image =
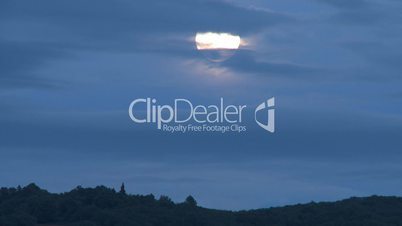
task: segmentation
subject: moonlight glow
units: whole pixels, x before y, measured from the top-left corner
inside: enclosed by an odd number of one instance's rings
[[[208,32],[206,33],[197,33],[195,39],[196,45],[198,50],[235,50],[239,48],[241,43],[241,38],[237,35],[233,35],[229,33],[218,33]]]

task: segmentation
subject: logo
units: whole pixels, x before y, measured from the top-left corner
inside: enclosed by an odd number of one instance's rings
[[[237,132],[239,133],[247,131],[247,127],[242,118],[246,115],[247,105],[240,105],[226,104],[224,98],[220,98],[218,103],[207,105],[195,105],[190,100],[182,98],[173,100],[170,104],[159,104],[156,98],[141,98],[133,100],[130,105],[128,110],[129,116],[134,123],[141,124],[145,123],[150,124],[154,124],[158,130],[174,133],[179,132],[185,133],[188,132],[218,132],[222,133],[231,132]],[[255,120],[260,127],[270,132],[274,133],[274,109],[270,109],[274,106],[274,97],[258,106],[255,110]],[[267,110],[268,123],[265,124],[258,120],[257,112]]]
[[[260,104],[255,110],[255,120],[258,125],[262,128],[272,133],[276,132],[275,131],[275,111],[276,110],[272,109],[275,105],[275,99],[274,97],[267,100],[267,101]],[[257,118],[257,112],[262,111],[262,110],[266,110],[267,112],[267,124],[264,124],[260,122]]]

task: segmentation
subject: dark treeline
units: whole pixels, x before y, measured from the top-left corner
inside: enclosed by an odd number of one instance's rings
[[[40,188],[33,183],[23,188],[0,188],[0,226],[30,226],[34,225],[69,226],[395,226],[402,225],[402,198],[394,197],[383,197],[375,196],[364,198],[351,198],[344,201],[303,204],[274,208],[245,211],[225,211],[208,209],[197,206],[196,200],[190,196],[183,203],[174,203],[168,196],[162,196],[156,199],[153,195],[127,195],[123,185],[120,191],[100,186],[93,188],[86,188],[78,187],[67,193],[57,194],[50,193]]]

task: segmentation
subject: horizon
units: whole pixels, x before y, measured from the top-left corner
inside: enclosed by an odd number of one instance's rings
[[[261,210],[268,209],[280,208],[292,206],[315,204],[324,204],[342,202],[350,200],[359,199],[382,198],[397,198],[402,199],[402,196],[393,196],[391,195],[387,196],[377,195],[373,195],[365,196],[353,196],[337,200],[327,200],[316,201],[312,200],[308,202],[300,203],[287,204],[279,206],[270,206],[258,208],[246,209],[239,209],[235,210],[227,209],[218,209],[205,207],[201,205],[195,205],[198,207],[214,210],[238,212],[247,211]],[[34,183],[31,183],[24,186],[10,187],[0,187],[0,189],[17,189],[17,192],[29,187],[34,186],[50,194],[58,195],[62,195],[78,190],[76,189],[91,190],[95,190],[101,188],[112,190],[116,194],[122,193],[121,188],[109,187],[103,185],[99,185],[91,187],[83,187],[79,185],[69,190],[62,192],[51,192],[41,186]],[[181,204],[186,203],[186,199],[191,196],[198,204],[200,200],[190,194],[186,195],[186,198],[182,200],[172,200],[169,196],[162,194],[156,197],[153,193],[144,194],[126,193],[124,190],[124,195],[133,197],[140,196],[146,197],[147,196],[152,196],[156,202],[162,198],[168,198],[175,204]]]

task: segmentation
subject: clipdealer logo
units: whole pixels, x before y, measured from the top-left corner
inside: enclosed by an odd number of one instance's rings
[[[155,124],[157,129],[160,130],[173,133],[178,132],[219,132],[223,133],[230,132],[236,132],[241,133],[247,131],[247,127],[244,123],[243,119],[245,110],[248,105],[226,105],[223,97],[220,99],[219,103],[215,105],[195,105],[187,99],[182,98],[174,99],[172,105],[164,104],[159,104],[155,98],[141,98],[133,100],[130,105],[128,110],[129,116],[134,123],[142,124],[144,123]],[[271,133],[275,133],[275,98],[273,97],[256,106],[254,113],[254,119],[258,126]],[[259,119],[260,115],[266,115],[267,121]]]

